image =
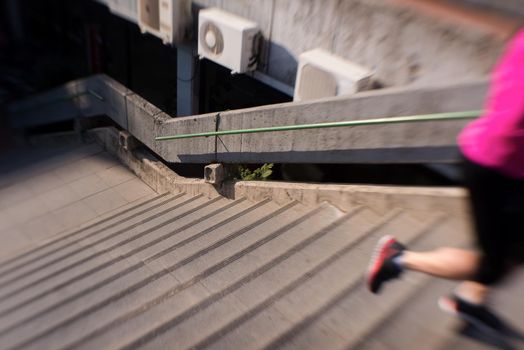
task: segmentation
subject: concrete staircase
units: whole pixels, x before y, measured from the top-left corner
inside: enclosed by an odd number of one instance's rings
[[[410,211],[394,208],[385,214],[379,214],[369,207],[356,206],[345,213],[327,203],[308,207],[293,201],[279,205],[267,199],[255,202],[242,198],[231,200],[220,197],[208,198],[181,193],[159,195],[91,224],[69,232],[3,261],[0,267],[0,349],[44,349],[221,348],[226,349],[253,348],[333,348],[390,349],[441,348],[454,337],[448,328],[454,321],[437,311],[435,298],[450,289],[449,283],[429,279],[423,275],[407,274],[404,283],[393,283],[382,296],[376,297],[366,290],[363,278],[370,253],[377,239],[386,234],[393,234],[411,247],[422,249],[448,244],[455,245],[465,242],[467,229],[463,217],[437,212]],[[401,328],[403,337],[394,336]]]

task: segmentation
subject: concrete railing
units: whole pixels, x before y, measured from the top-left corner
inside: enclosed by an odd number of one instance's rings
[[[451,162],[457,159],[456,137],[467,121],[447,121],[365,126],[345,128],[302,130],[268,133],[234,135],[166,141],[154,141],[157,136],[299,124],[343,121],[420,114],[439,113],[481,109],[487,86],[486,80],[454,85],[422,88],[414,87],[385,89],[366,92],[347,97],[329,98],[311,102],[287,103],[216,113],[177,118],[173,118],[114,80],[104,75],[77,80],[45,93],[12,104],[9,109],[10,119],[15,127],[33,126],[60,120],[101,115],[107,115],[167,162],[202,163],[216,162],[243,163],[280,162],[285,163],[390,163],[413,162]]]

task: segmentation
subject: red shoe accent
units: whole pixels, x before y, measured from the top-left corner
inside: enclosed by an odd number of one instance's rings
[[[372,288],[372,284],[377,274],[380,270],[383,265],[385,260],[398,252],[397,250],[392,250],[388,248],[396,242],[396,240],[394,237],[389,235],[386,235],[380,239],[375,248],[372,258],[368,267],[367,276],[368,276],[367,281],[368,287],[371,292],[375,293]]]

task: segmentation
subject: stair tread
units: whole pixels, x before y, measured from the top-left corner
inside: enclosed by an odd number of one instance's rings
[[[119,214],[108,222],[102,221],[102,224],[95,224],[94,226],[79,230],[78,234],[70,235],[64,238],[39,249],[22,261],[18,262],[9,268],[9,272],[1,272],[0,284],[5,280],[12,279],[14,275],[25,273],[61,257],[68,253],[77,250],[83,246],[87,245],[87,241],[91,242],[107,237],[138,224],[146,221],[155,215],[173,206],[175,201],[183,200],[184,197],[174,196],[167,196],[167,198],[160,198],[160,201],[155,201],[151,203],[147,203],[146,207],[142,207],[125,214],[121,218]]]
[[[327,203],[314,207],[306,207],[295,202],[280,205],[268,200],[253,202],[241,198],[234,200],[222,198],[211,199],[183,195],[152,210],[148,220],[145,214],[126,230],[114,237],[110,237],[127,226],[118,225],[80,241],[63,252],[77,252],[0,290],[0,348],[48,349],[65,348],[85,349],[138,347],[143,348],[286,348],[328,348],[400,349],[425,340],[429,348],[438,349],[450,344],[464,344],[464,340],[456,338],[451,330],[456,321],[446,315],[435,316],[431,327],[425,327],[413,313],[430,318],[436,310],[433,298],[450,287],[450,283],[431,279],[419,274],[405,274],[404,283],[392,283],[381,298],[371,295],[362,281],[372,248],[382,235],[391,234],[415,249],[429,249],[442,244],[456,245],[467,241],[469,227],[461,215],[454,217],[435,212],[393,210],[382,216],[368,207],[356,207],[347,214]],[[37,281],[36,288],[29,288],[2,300],[2,296],[27,283]],[[59,269],[79,261],[83,263],[57,274]],[[31,271],[31,267],[38,266],[36,261],[20,271]],[[404,332],[405,338],[394,337],[399,332]],[[64,253],[56,250],[55,259]]]
[[[177,219],[185,219],[185,215],[188,211],[207,204],[206,200],[199,198],[191,197],[177,204],[181,206],[175,209],[176,205],[164,208],[165,214],[152,220],[137,225],[133,224],[117,231],[90,238],[91,242],[84,242],[80,245],[74,245],[65,250],[60,250],[57,254],[35,266],[29,266],[25,271],[21,271],[16,275],[8,277],[0,282],[2,289],[0,300],[4,296],[19,290],[23,293],[31,292],[26,286],[37,286],[48,289],[66,276],[73,276],[112,258],[110,252],[134,237],[145,236],[155,232],[159,229],[166,230],[177,224],[168,222]]]
[[[95,337],[90,337],[93,341],[85,344],[86,347],[114,347],[127,341],[144,333],[162,323],[162,320],[169,320],[174,315],[181,314],[195,306],[212,295],[213,291],[206,287],[205,282],[210,276],[226,271],[230,271],[230,267],[234,265],[243,267],[244,271],[254,264],[255,269],[259,262],[248,257],[248,252],[237,251],[254,245],[253,239],[261,240],[275,229],[275,224],[268,222],[263,228],[259,227],[256,231],[247,232],[236,240],[231,242],[233,247],[224,245],[216,249],[222,251],[217,271],[206,272],[205,267],[210,268],[217,267],[216,259],[218,255],[208,260],[204,255],[196,265],[193,260],[188,266],[193,265],[194,267],[184,274],[177,274],[177,269],[173,272],[182,285],[187,285],[173,296],[163,300],[158,305],[153,305],[142,313],[112,328],[110,332],[99,334]],[[278,228],[283,227],[286,223],[297,219],[302,213],[298,212],[294,213],[286,212],[284,216],[291,215],[287,219],[280,216],[272,220],[281,222]],[[227,286],[234,282],[223,281]],[[245,254],[233,259],[235,254]],[[240,279],[243,275],[236,275],[236,280]],[[115,334],[121,334],[123,337],[115,337]],[[192,275],[187,272],[191,271],[197,275]],[[195,279],[195,276],[202,276]],[[263,245],[258,249],[263,249]]]

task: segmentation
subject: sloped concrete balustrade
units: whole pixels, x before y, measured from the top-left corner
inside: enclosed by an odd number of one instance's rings
[[[239,110],[177,118],[173,118],[111,78],[103,74],[74,81],[51,91],[12,104],[9,109],[11,123],[16,127],[34,126],[71,118],[107,115],[167,162],[199,163],[216,162],[249,163],[273,162],[290,163],[394,163],[417,162],[454,162],[457,158],[456,137],[467,121],[448,121],[382,125],[235,135],[167,141],[154,141],[156,136],[262,127],[353,120],[372,118],[472,110],[481,109],[487,86],[486,80],[449,86],[393,88],[360,93],[352,96],[331,98],[310,102],[277,104]]]

